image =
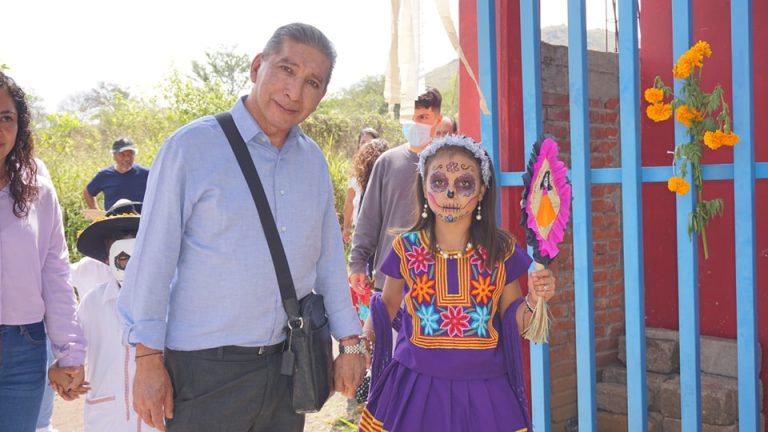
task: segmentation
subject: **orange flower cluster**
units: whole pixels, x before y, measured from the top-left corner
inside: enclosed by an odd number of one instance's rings
[[[654,88],[656,87],[652,87],[645,90],[644,94],[645,100],[651,104],[656,104],[662,102],[664,97],[664,93],[662,89]]]
[[[732,147],[739,142],[740,138],[736,133],[735,135],[732,131],[724,132],[720,129],[713,131],[709,131],[705,132],[703,139],[705,145],[714,151],[722,146],[727,146]]]
[[[674,155],[672,170],[674,174],[668,179],[667,186],[670,191],[679,195],[686,195],[693,186],[696,190],[695,205],[688,218],[688,231],[690,236],[695,232],[701,236],[704,249],[704,257],[708,257],[706,226],[712,217],[723,214],[723,200],[719,198],[708,200],[704,200],[701,162],[704,151],[703,145],[713,150],[725,146],[734,146],[740,138],[732,132],[728,105],[726,104],[722,87],[718,85],[709,93],[704,92],[700,85],[704,59],[712,56],[712,50],[706,41],[699,41],[679,58],[673,69],[674,78],[684,80],[677,94],[657,76],[652,87],[644,91],[645,99],[649,103],[645,114],[656,123],[671,118],[673,107],[675,112],[675,119],[687,128],[688,142],[676,144],[674,152],[668,152]],[[688,183],[684,176],[690,172],[692,182]],[[672,96],[670,103],[664,104],[665,96]],[[698,74],[692,73],[699,67]]]
[[[681,196],[687,194],[690,189],[690,184],[686,180],[681,177],[673,176],[668,179],[668,189],[672,192],[674,192]]]
[[[693,108],[686,105],[681,105],[675,110],[676,120],[682,123],[689,129],[693,120],[699,122],[703,120],[703,116],[701,112]]]
[[[704,57],[710,57],[712,53],[710,45],[705,41],[699,41],[679,58],[673,69],[673,74],[675,78],[680,79],[688,78],[692,72],[694,67],[702,67]]]
[[[672,104],[655,103],[647,106],[646,113],[648,117],[656,122],[664,121],[670,118],[672,114]]]

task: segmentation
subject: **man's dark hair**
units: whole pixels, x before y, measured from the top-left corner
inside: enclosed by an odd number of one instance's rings
[[[311,25],[303,23],[291,23],[278,28],[270,38],[262,51],[263,58],[267,58],[278,53],[282,48],[285,39],[289,39],[295,42],[313,47],[326,56],[330,62],[330,67],[325,85],[328,86],[335,65],[337,54],[331,41],[318,29]]]
[[[442,97],[440,92],[437,89],[428,87],[425,92],[418,96],[414,103],[416,109],[421,108],[434,109],[437,113],[441,112]]]

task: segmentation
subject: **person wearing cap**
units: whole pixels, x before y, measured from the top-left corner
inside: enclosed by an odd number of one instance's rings
[[[121,343],[123,328],[117,309],[117,297],[123,281],[125,268],[133,252],[133,248],[140,221],[140,203],[126,200],[120,200],[107,211],[105,217],[90,224],[78,237],[76,247],[85,256],[108,266],[110,273],[109,279],[86,294],[81,300],[77,313],[88,344],[86,360],[88,366],[86,380],[89,386],[83,385],[74,392],[65,392],[58,383],[66,378],[65,369],[53,364],[49,369],[49,378],[57,392],[66,399],[85,393],[83,432],[122,432],[155,430],[142,425],[142,420],[132,409],[132,387],[135,370],[135,347]]]
[[[149,173],[148,169],[134,162],[138,149],[132,140],[128,138],[119,138],[112,144],[113,165],[100,170],[83,191],[83,196],[88,208],[93,209],[99,208],[95,198],[99,193],[104,192],[104,208],[111,208],[117,200],[122,198],[138,202],[143,202]]]

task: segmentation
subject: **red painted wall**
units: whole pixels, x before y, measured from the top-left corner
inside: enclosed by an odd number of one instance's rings
[[[725,205],[724,217],[711,220],[707,230],[710,257],[705,261],[700,242],[700,328],[703,335],[736,338],[735,269],[734,247],[733,186],[731,181],[711,181],[704,184],[705,199],[723,197]],[[669,217],[675,212],[675,197],[665,189],[665,185],[645,185],[643,200],[647,325],[655,327],[678,328],[678,299],[676,291],[676,252],[674,220]],[[704,62],[703,86],[709,90],[719,82],[724,88],[729,106],[732,98],[730,51],[731,42],[730,23],[730,2],[726,0],[694,0],[693,40],[707,40],[714,54]],[[640,14],[641,50],[641,88],[649,87],[657,74],[671,85],[673,64],[671,7],[669,0],[644,0]],[[768,162],[768,149],[762,138],[768,134],[768,84],[765,79],[768,74],[768,58],[764,55],[765,43],[768,39],[768,1],[752,2],[754,81],[755,156],[758,162]],[[768,236],[764,221],[768,219],[768,181],[760,180],[756,188],[757,228],[758,310],[763,324],[758,326],[763,362],[768,358],[768,328],[765,324],[768,312]],[[670,165],[672,158],[665,152],[673,148],[673,121],[655,123],[643,116],[642,129],[642,151],[643,165]],[[715,152],[707,150],[703,163],[732,163],[732,150],[721,148]],[[762,367],[763,394],[768,393],[768,368]],[[768,412],[768,398],[764,398],[763,413]]]
[[[476,140],[480,139],[480,123],[479,98],[477,89],[474,83],[470,78],[464,66],[460,64],[459,69],[459,99],[458,122],[459,132]],[[478,57],[477,40],[477,1],[462,1],[459,5],[459,33],[460,43],[465,56],[477,76]]]
[[[678,312],[676,256],[675,199],[664,184],[644,184],[643,189],[643,230],[647,323],[649,327],[678,328]],[[724,217],[712,220],[707,231],[711,258],[705,260],[700,246],[700,321],[702,335],[736,338],[734,230],[732,181],[710,181],[705,183],[705,198],[723,197],[725,205]],[[502,170],[519,170],[522,163],[511,158],[522,153],[522,118],[520,98],[519,45],[519,2],[497,1],[497,18],[499,76],[500,134]],[[712,45],[713,56],[705,62],[704,86],[710,88],[716,83],[722,84],[731,105],[730,24],[730,2],[726,0],[694,0],[694,40],[705,39]],[[672,24],[669,0],[643,0],[640,18],[641,40],[641,88],[649,87],[658,73],[669,85],[672,81]],[[768,36],[768,1],[753,2],[753,29],[755,152],[757,162],[768,162],[768,148],[761,137],[768,136],[768,74],[768,56],[762,55]],[[768,227],[760,221],[768,220],[768,180],[759,180],[756,189],[758,311],[762,318],[758,328],[763,360],[768,359],[768,276]],[[672,157],[666,152],[674,146],[672,121],[657,124],[642,116],[642,162],[644,166],[670,166]],[[462,67],[459,78],[460,132],[477,138],[480,134],[478,99],[475,87]],[[477,72],[476,1],[460,2],[460,36],[463,49],[473,68]],[[508,211],[502,212],[505,227],[517,230],[510,204],[519,201],[519,191],[507,187],[502,196]],[[732,163],[732,151],[727,148],[705,154],[704,163]],[[763,394],[768,393],[768,367],[762,367]],[[593,202],[605,192],[593,189]],[[615,325],[623,328],[623,315],[617,316]],[[768,414],[768,398],[764,398],[763,412]],[[557,390],[553,388],[553,400],[558,399]],[[601,165],[592,160],[595,167]]]

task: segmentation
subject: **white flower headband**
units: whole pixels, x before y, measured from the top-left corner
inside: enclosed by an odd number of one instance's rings
[[[426,160],[445,147],[459,147],[467,150],[480,162],[481,174],[482,180],[486,187],[489,185],[491,174],[491,164],[488,156],[481,144],[476,142],[470,138],[462,135],[447,135],[436,139],[419,154],[419,159],[417,167],[422,179],[425,178],[426,166]]]

